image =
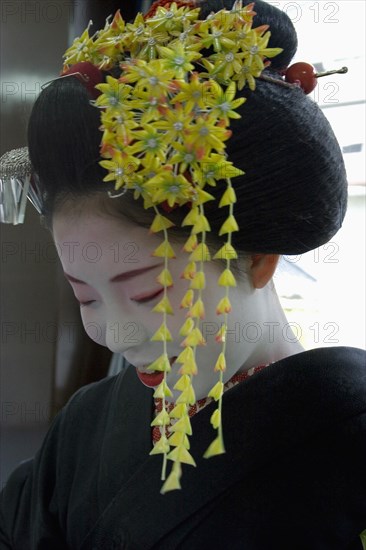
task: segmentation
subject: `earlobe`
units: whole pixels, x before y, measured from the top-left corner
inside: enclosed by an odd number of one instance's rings
[[[276,254],[253,254],[251,257],[252,263],[250,269],[251,277],[254,288],[259,289],[264,288],[271,279],[275,272],[280,256]]]

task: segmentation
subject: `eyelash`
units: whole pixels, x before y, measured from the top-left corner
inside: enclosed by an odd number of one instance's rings
[[[79,301],[80,308],[81,307],[85,307],[90,305],[96,301],[94,300],[89,300],[91,301],[81,302]]]
[[[141,304],[147,303],[154,300],[156,298],[162,293],[164,289],[160,289],[160,290],[146,297],[136,300],[138,299],[133,299],[136,303]],[[95,301],[96,300],[92,300],[84,302],[79,302],[80,307],[86,307],[94,303]]]
[[[142,304],[147,303],[154,300],[156,298],[165,290],[163,289],[159,289],[159,290],[143,298],[137,299],[131,299],[134,301],[139,304]]]

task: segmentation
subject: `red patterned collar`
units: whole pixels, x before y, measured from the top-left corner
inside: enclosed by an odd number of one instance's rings
[[[236,385],[249,378],[258,372],[264,369],[268,365],[262,365],[248,370],[248,371],[237,373],[224,385],[224,392],[230,389]],[[193,405],[189,409],[188,413],[190,417],[194,416],[197,412],[201,410],[206,406],[214,400],[210,397],[206,397],[199,400]],[[159,440],[161,436],[160,429],[157,425],[152,430],[152,439],[154,444]],[[154,400],[155,408],[154,415],[156,416],[162,409],[162,399],[156,398]],[[174,403],[168,403],[166,407],[167,412],[170,413],[173,409],[175,405]],[[169,432],[167,432],[167,436],[170,436]]]

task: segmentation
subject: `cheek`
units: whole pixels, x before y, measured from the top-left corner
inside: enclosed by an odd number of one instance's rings
[[[84,328],[89,338],[98,344],[106,347],[106,330],[105,323],[101,322],[97,320],[91,315],[87,312],[87,308],[81,308],[81,316]]]

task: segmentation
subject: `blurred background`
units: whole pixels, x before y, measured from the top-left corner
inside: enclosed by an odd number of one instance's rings
[[[362,0],[342,0],[337,2],[321,1],[269,2],[287,12],[297,28],[300,48],[294,61],[306,61],[313,64],[318,71],[348,66],[348,75],[336,75],[321,79],[311,97],[321,106],[332,125],[342,148],[349,178],[349,208],[343,227],[330,243],[302,256],[283,257],[274,281],[292,328],[306,348],[340,345],[365,347],[365,42],[364,27],[366,3]],[[119,362],[109,351],[96,345],[85,336],[72,292],[62,276],[50,234],[40,224],[39,217],[32,207],[28,207],[24,226],[1,225],[1,336],[0,377],[1,391],[0,488],[4,485],[11,470],[22,460],[32,456],[39,446],[52,418],[78,387],[108,375],[111,360]],[[79,36],[92,18],[95,29],[103,26],[105,18],[120,8],[124,19],[130,20],[138,10],[146,11],[150,2],[120,2],[113,0],[2,0],[0,4],[1,68],[1,104],[0,153],[26,145],[27,120],[42,84],[57,76],[62,64],[62,55],[75,36]]]

